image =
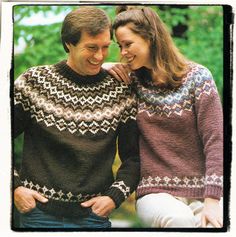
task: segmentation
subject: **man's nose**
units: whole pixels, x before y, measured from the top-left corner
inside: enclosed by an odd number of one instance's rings
[[[102,50],[103,49],[101,49],[97,50],[98,51],[94,54],[94,58],[99,61],[103,60],[104,56],[104,54]]]

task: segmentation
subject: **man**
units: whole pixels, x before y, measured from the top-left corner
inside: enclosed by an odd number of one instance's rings
[[[14,203],[20,213],[21,227],[26,228],[107,228],[111,226],[108,216],[114,208],[118,208],[123,201],[133,192],[137,185],[139,178],[138,132],[135,120],[136,112],[136,103],[135,97],[128,86],[114,79],[105,71],[101,67],[108,52],[108,48],[111,40],[110,21],[103,10],[92,7],[82,7],[69,13],[65,18],[62,26],[61,37],[64,49],[68,54],[67,60],[55,64],[30,68],[16,80],[14,89],[14,138],[24,131],[24,148],[21,172],[14,171]],[[118,151],[122,162],[114,181],[112,167],[116,152],[117,137],[118,139]]]

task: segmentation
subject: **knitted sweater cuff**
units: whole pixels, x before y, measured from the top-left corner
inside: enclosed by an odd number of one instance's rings
[[[18,175],[14,175],[13,186],[14,191],[17,187],[22,186],[22,183]]]
[[[117,209],[125,199],[125,197],[123,193],[124,192],[121,192],[118,188],[112,187],[110,187],[110,189],[106,191],[103,195],[105,196],[109,196],[114,202],[116,206]]]
[[[223,188],[220,186],[218,186],[210,185],[206,187],[204,197],[207,198],[211,198],[215,199],[220,200],[221,196],[222,198],[223,192]]]

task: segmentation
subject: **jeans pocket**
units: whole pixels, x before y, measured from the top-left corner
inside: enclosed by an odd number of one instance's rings
[[[33,208],[27,212],[23,213],[21,214],[25,216],[29,215],[37,210],[37,207],[35,207]]]
[[[98,219],[106,221],[108,220],[108,217],[101,216],[93,212],[91,208],[90,213],[90,215],[96,218],[97,219]]]

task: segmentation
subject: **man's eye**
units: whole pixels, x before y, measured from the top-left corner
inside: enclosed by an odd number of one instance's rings
[[[88,46],[87,48],[91,51],[96,51],[97,49],[97,47],[93,46]]]

